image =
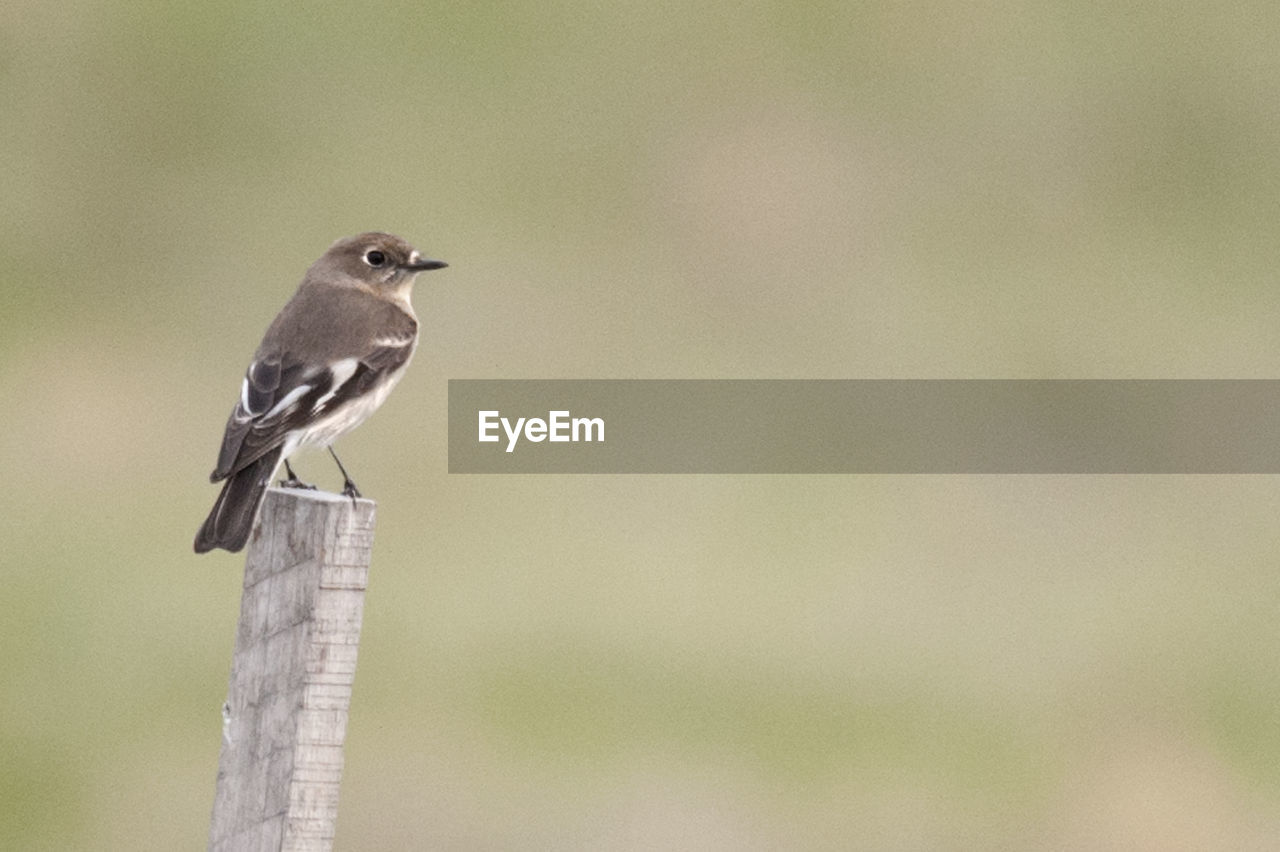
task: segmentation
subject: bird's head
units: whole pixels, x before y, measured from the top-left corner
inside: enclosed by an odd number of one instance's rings
[[[378,290],[399,291],[406,288],[419,272],[444,268],[448,265],[442,261],[425,258],[412,246],[400,237],[383,232],[368,232],[336,241],[313,267],[312,272],[330,281],[335,275],[353,278]]]

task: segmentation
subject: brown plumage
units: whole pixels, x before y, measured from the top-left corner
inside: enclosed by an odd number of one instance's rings
[[[401,237],[372,231],[338,241],[310,267],[294,295],[270,325],[243,379],[240,397],[227,422],[212,481],[227,481],[193,544],[197,554],[219,547],[235,552],[242,548],[250,535],[261,499],[279,464],[302,447],[329,447],[337,438],[359,425],[381,404],[403,374],[417,345],[418,323],[409,299],[413,281],[418,272],[446,267],[444,262],[425,259]],[[359,494],[344,472],[346,494]]]

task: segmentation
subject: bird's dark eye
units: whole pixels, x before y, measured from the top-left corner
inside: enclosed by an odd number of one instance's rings
[[[386,262],[386,257],[383,252],[375,249],[371,249],[364,254],[364,261],[370,266],[376,268],[382,267]]]

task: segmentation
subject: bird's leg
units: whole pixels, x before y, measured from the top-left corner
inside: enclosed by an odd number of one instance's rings
[[[302,482],[296,475],[289,464],[287,458],[284,462],[288,478],[280,481],[280,487],[291,488],[296,488],[310,490],[317,490],[315,485]]]
[[[331,445],[328,449],[335,462],[339,468],[344,477],[344,486],[342,494],[351,498],[354,506],[356,499],[362,496],[355,484],[350,477],[333,450]]]

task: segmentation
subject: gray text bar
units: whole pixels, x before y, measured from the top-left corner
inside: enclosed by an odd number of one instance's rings
[[[450,380],[449,385],[449,471],[461,473],[1280,473],[1280,380]]]

